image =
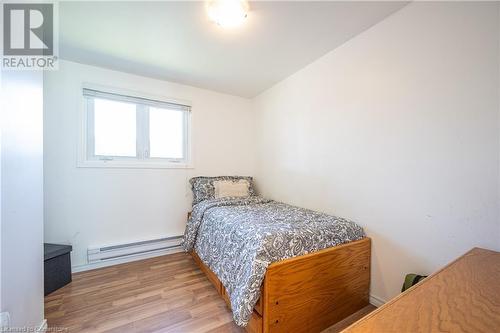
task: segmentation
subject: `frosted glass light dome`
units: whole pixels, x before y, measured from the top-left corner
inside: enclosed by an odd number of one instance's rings
[[[220,26],[226,28],[236,27],[242,24],[245,20],[247,16],[249,8],[247,1],[241,0],[211,0],[207,2],[207,10],[209,18]]]

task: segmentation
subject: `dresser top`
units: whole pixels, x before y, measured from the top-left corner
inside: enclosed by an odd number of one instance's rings
[[[475,248],[400,295],[344,330],[342,333],[367,332],[458,332],[500,332],[500,252]]]

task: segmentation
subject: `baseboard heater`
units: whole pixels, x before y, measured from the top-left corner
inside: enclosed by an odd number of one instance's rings
[[[175,236],[171,237],[167,237],[158,239],[148,240],[130,243],[94,248],[89,248],[87,251],[87,255],[88,263],[93,263],[111,260],[122,259],[129,257],[153,254],[156,253],[160,253],[177,250],[181,249],[182,236]]]

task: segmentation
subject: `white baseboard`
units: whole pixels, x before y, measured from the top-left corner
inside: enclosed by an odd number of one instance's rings
[[[370,304],[374,305],[375,307],[379,307],[386,303],[387,301],[377,296],[371,294],[369,300]]]
[[[40,325],[36,330],[36,333],[45,333],[47,331],[48,327],[47,321],[45,318]]]
[[[153,252],[149,253],[141,254],[124,258],[109,260],[104,261],[95,263],[91,263],[80,265],[76,265],[72,266],[72,273],[82,272],[99,268],[107,267],[115,265],[146,259],[175,253],[183,252],[183,248],[176,248],[172,249],[166,249]]]

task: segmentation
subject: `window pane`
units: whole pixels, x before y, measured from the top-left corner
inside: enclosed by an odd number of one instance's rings
[[[149,112],[150,147],[150,156],[158,158],[171,158],[180,159],[184,158],[184,111],[171,110],[158,108],[150,107]]]
[[[136,157],[136,105],[127,103],[95,98],[94,101],[94,127],[95,145],[95,155],[106,156],[127,156]]]

